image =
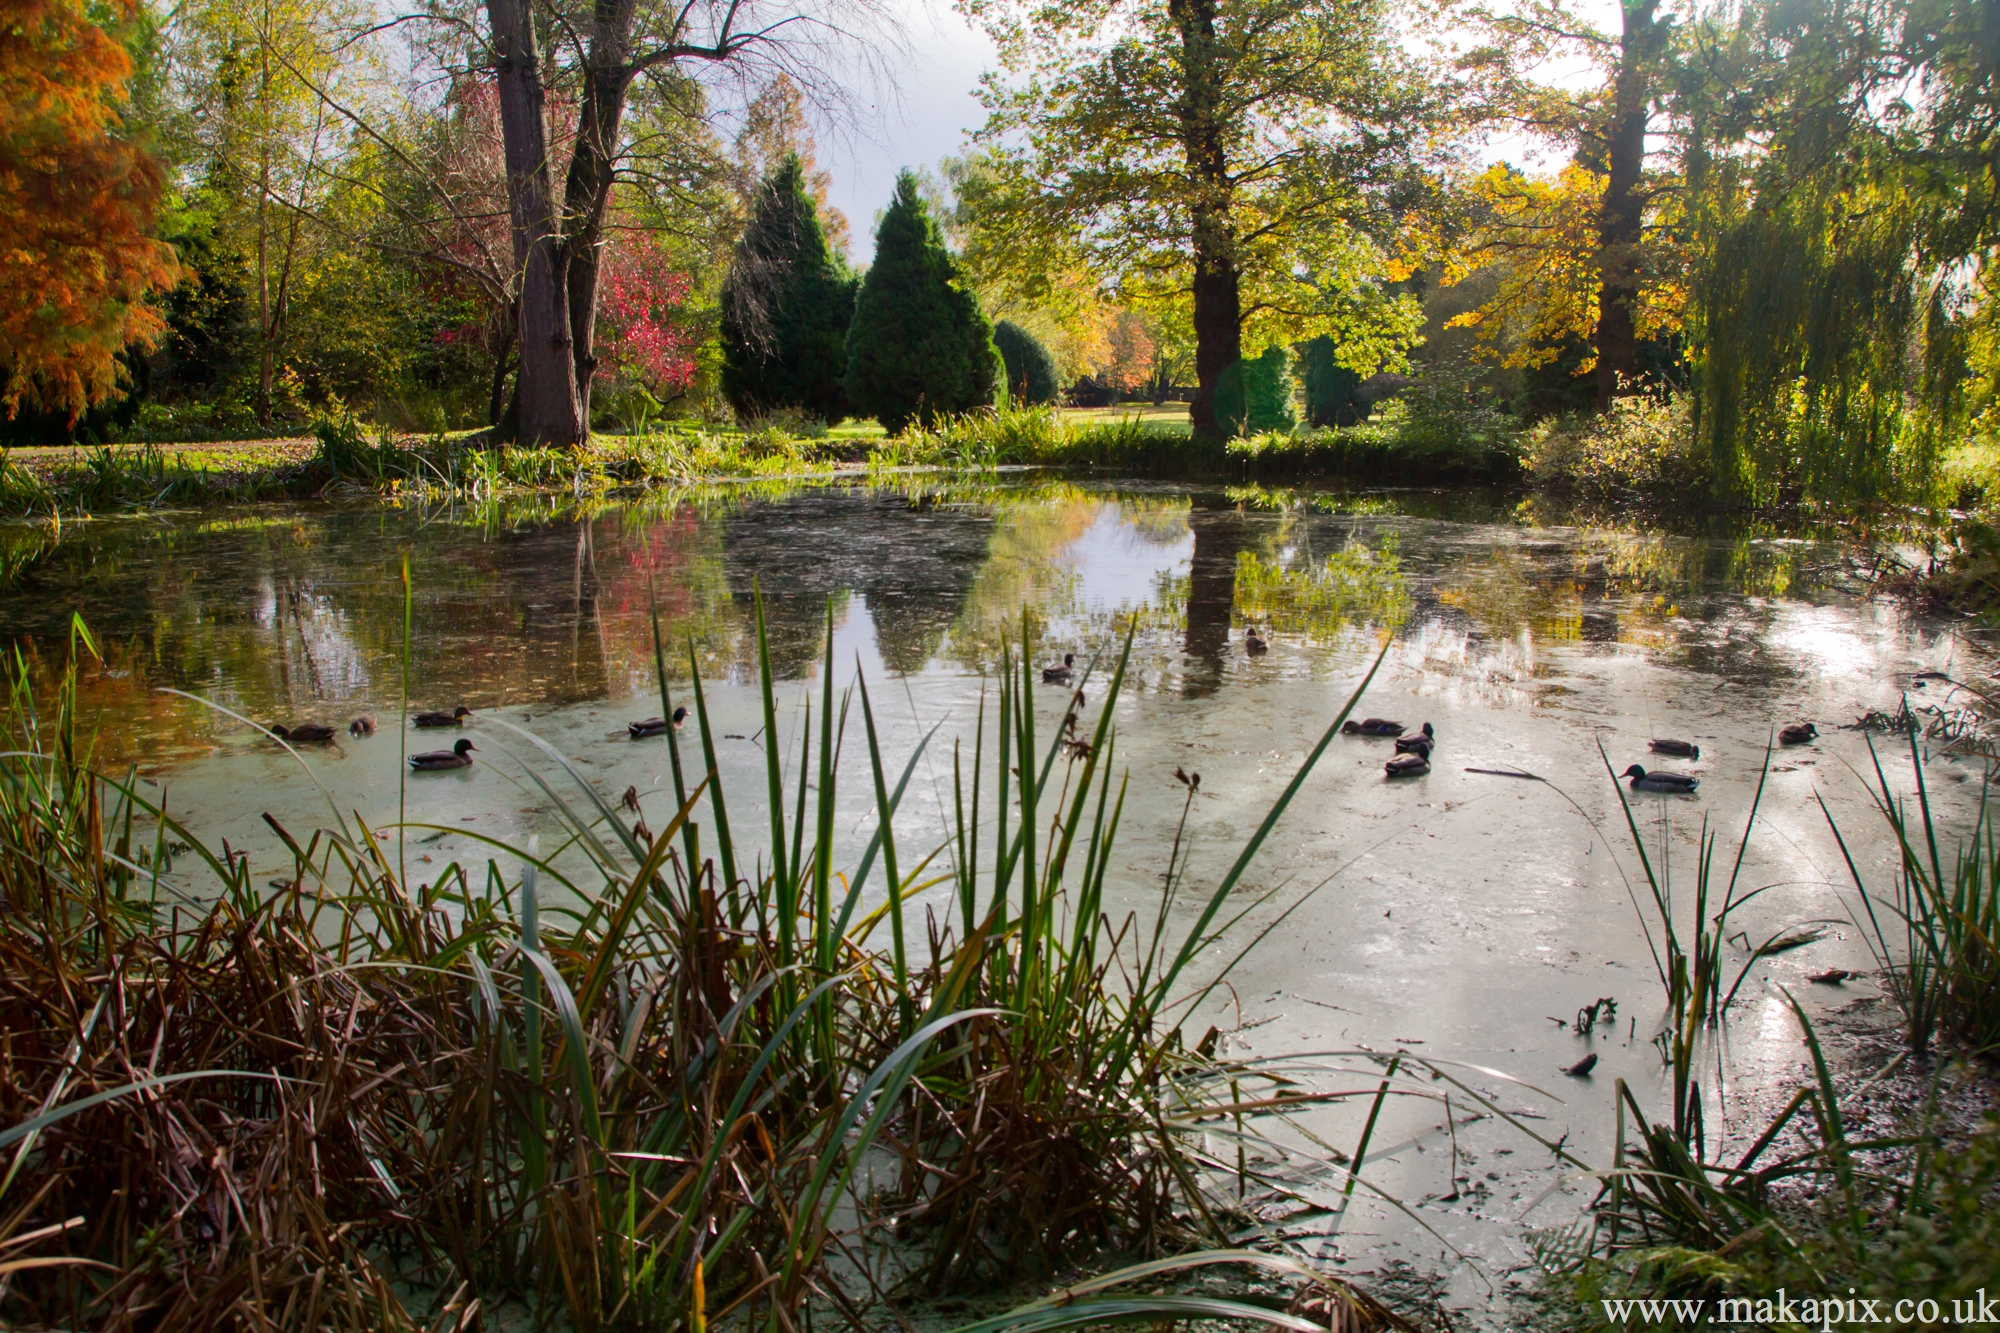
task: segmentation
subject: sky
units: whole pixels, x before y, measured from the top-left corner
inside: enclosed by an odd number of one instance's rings
[[[856,91],[853,127],[817,126],[819,165],[831,174],[829,201],[849,218],[855,260],[865,264],[870,256],[873,218],[888,202],[899,169],[932,167],[942,157],[965,151],[966,135],[985,120],[976,95],[979,75],[998,64],[993,45],[944,0],[895,0],[905,49],[892,58],[884,85]],[[1520,138],[1497,137],[1485,146],[1484,159],[1548,168],[1552,162],[1527,162],[1533,147]],[[1618,22],[1617,0],[1587,0],[1574,6],[1579,13],[1614,31]],[[1597,77],[1581,67],[1544,70],[1547,81],[1566,84]]]
[[[979,75],[998,64],[993,44],[942,0],[907,0],[898,6],[906,51],[894,58],[886,86],[871,88],[857,97],[856,127],[818,128],[819,165],[831,175],[829,202],[847,215],[854,239],[855,259],[866,263],[873,218],[888,202],[900,169],[933,167],[941,157],[963,153],[967,134],[986,118],[976,96]]]

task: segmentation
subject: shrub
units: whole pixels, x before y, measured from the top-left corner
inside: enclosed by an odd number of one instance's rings
[[[1018,402],[1030,406],[1046,406],[1055,402],[1061,386],[1055,360],[1044,344],[1025,329],[1012,321],[1002,320],[994,327],[993,341],[1004,362],[1009,396]]]
[[[1607,414],[1573,415],[1552,418],[1533,427],[1524,435],[1524,462],[1533,481],[1539,486],[1590,493],[1635,492],[1667,493],[1705,488],[1705,482],[1693,456],[1693,438],[1686,399],[1638,397],[1618,400]]]
[[[1298,346],[1298,371],[1302,386],[1307,424],[1324,427],[1356,425],[1364,418],[1367,411],[1357,395],[1363,378],[1358,372],[1337,363],[1338,348],[1330,337],[1318,336]]]
[[[1290,431],[1298,422],[1291,403],[1295,385],[1291,375],[1289,351],[1275,343],[1256,358],[1245,358],[1224,372],[1218,385],[1215,410],[1218,420],[1229,425],[1234,434],[1251,436],[1274,431]]]
[[[899,177],[896,195],[878,230],[876,258],[861,286],[847,340],[846,394],[852,411],[875,416],[892,435],[914,420],[929,428],[936,420],[992,403],[1000,360],[989,325],[972,291],[964,284],[919,194],[915,176],[906,171]]]

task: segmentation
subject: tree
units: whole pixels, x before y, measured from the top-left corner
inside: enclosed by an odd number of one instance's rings
[[[1298,367],[1308,424],[1320,427],[1355,425],[1366,414],[1357,396],[1362,377],[1360,371],[1341,362],[1338,347],[1330,337],[1319,336],[1299,346]]]
[[[590,384],[598,363],[595,348],[599,272],[614,189],[629,146],[624,118],[635,81],[654,72],[694,63],[741,64],[794,30],[829,24],[830,14],[791,14],[736,0],[691,0],[683,5],[651,0],[595,0],[551,26],[536,0],[485,0],[491,63],[497,81],[515,270],[519,275],[519,368],[516,390],[520,436],[556,447],[581,444],[588,436]],[[565,144],[551,133],[551,92],[562,95],[566,86],[575,88],[577,119],[574,138]],[[543,34],[564,35],[545,52]],[[849,0],[850,9],[862,9],[865,0]]]
[[[292,311],[309,223],[340,178],[329,166],[344,147],[332,101],[339,86],[366,64],[355,52],[338,53],[328,35],[354,23],[355,11],[343,0],[308,5],[301,0],[195,0],[177,8],[170,33],[186,131],[181,150],[198,165],[200,204],[225,245],[242,253],[250,275],[257,367],[255,406],[259,424],[270,425],[275,387],[291,336]]]
[[[599,303],[601,341],[605,351],[602,362],[619,370],[654,400],[671,400],[687,390],[695,378],[694,338],[683,322],[682,312],[692,287],[688,275],[676,268],[671,257],[649,233],[633,231],[618,235],[602,270],[603,296]]]
[[[1251,435],[1292,430],[1298,422],[1291,402],[1296,388],[1291,372],[1290,355],[1283,345],[1273,344],[1257,357],[1242,359],[1222,376],[1216,396],[1216,411],[1231,434]]]
[[[947,416],[991,403],[999,367],[990,327],[973,292],[965,285],[922,198],[913,172],[900,173],[895,196],[878,228],[875,260],[861,284],[848,337],[847,400],[856,413],[874,416],[894,435],[914,419],[927,427]]]
[[[1446,263],[1445,282],[1456,282],[1485,267],[1503,270],[1497,295],[1453,323],[1480,327],[1489,341],[1511,332],[1520,338],[1502,364],[1531,370],[1548,365],[1582,343],[1587,349],[1572,373],[1591,376],[1598,411],[1607,410],[1617,395],[1639,391],[1647,358],[1642,346],[1678,332],[1686,297],[1686,257],[1677,246],[1679,179],[1670,164],[1649,160],[1647,138],[1659,105],[1671,91],[1674,24],[1659,14],[1659,0],[1621,0],[1621,29],[1607,33],[1571,13],[1563,0],[1526,0],[1517,10],[1481,15],[1504,49],[1494,102],[1526,129],[1570,148],[1574,160],[1552,179],[1534,180],[1507,166],[1496,166],[1476,179],[1468,193],[1472,214],[1469,239]],[[1537,85],[1518,72],[1580,56],[1600,67],[1604,83],[1576,91]]]
[[[1040,239],[1076,237],[1130,302],[1190,297],[1197,385],[1189,412],[1196,435],[1215,439],[1226,433],[1214,399],[1223,374],[1240,359],[1244,336],[1298,337],[1326,331],[1405,347],[1418,319],[1412,303],[1390,299],[1375,280],[1391,267],[1381,245],[1403,212],[1428,198],[1440,101],[1397,45],[1384,0],[1101,0],[1089,4],[965,0],[967,10],[985,21],[1019,84],[988,83],[989,120],[981,136],[1001,153],[1008,179],[986,193],[995,226],[1022,234],[1012,252],[1031,255]]]
[[[846,417],[847,331],[853,319],[857,284],[843,260],[833,251],[819,222],[805,164],[794,152],[779,161],[758,192],[754,214],[738,242],[723,296],[723,390],[741,419],[752,419],[780,409],[800,409],[831,425]]]
[[[164,180],[159,167],[127,128],[123,113],[134,64],[114,33],[93,22],[84,0],[17,0],[0,27],[0,262],[0,399],[10,419],[20,405],[68,414],[72,422],[86,408],[119,393],[120,355],[129,345],[150,346],[166,325],[148,298],[173,285],[179,273],[171,250],[151,234]],[[132,0],[100,7],[118,23],[134,24],[139,14]]]
[[[1055,403],[1061,383],[1055,362],[1048,349],[1030,333],[1018,324],[1008,320],[1001,320],[993,328],[993,343],[1003,359],[1009,396],[1016,401],[1031,405],[1045,405]]]

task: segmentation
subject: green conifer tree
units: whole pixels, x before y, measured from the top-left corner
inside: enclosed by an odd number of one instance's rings
[[[806,184],[804,165],[796,154],[788,154],[760,185],[754,214],[736,248],[722,301],[723,391],[744,421],[791,408],[833,425],[850,413],[844,389],[847,329],[852,321],[857,283],[842,257],[831,249]]]
[[[1359,373],[1338,363],[1336,343],[1329,337],[1322,335],[1298,345],[1298,370],[1303,390],[1307,421],[1315,427],[1351,426],[1366,416],[1357,394],[1362,377]]]
[[[1297,424],[1292,402],[1295,386],[1290,367],[1290,354],[1284,346],[1275,343],[1258,356],[1235,362],[1219,377],[1215,401],[1216,420],[1231,434],[1250,436],[1273,431],[1291,431]]]
[[[1059,377],[1055,361],[1045,345],[1030,332],[1010,320],[1002,320],[993,327],[993,341],[1004,362],[1006,383],[1010,397],[1017,402],[1033,406],[1053,404],[1060,390]]]
[[[899,175],[895,197],[878,228],[875,260],[861,284],[847,341],[846,395],[854,413],[875,416],[892,435],[914,420],[924,425],[993,401],[1000,361],[989,324],[970,288],[966,286],[919,194],[916,178],[908,170]]]

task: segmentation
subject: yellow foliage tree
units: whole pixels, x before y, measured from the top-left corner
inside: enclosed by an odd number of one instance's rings
[[[8,14],[0,19],[0,376],[0,400],[10,420],[21,404],[76,416],[119,392],[118,354],[129,345],[151,346],[165,324],[147,298],[178,280],[173,250],[150,235],[163,184],[161,169],[128,132],[122,113],[133,63],[115,37],[93,21],[82,0],[10,0]],[[129,22],[137,16],[133,0],[116,0],[110,7],[115,20]]]
[[[1590,374],[1597,364],[1593,340],[1598,326],[1604,262],[1600,231],[1606,176],[1574,163],[1552,178],[1533,179],[1504,164],[1492,167],[1472,183],[1473,200],[1483,219],[1469,242],[1446,257],[1443,282],[1450,286],[1490,267],[1498,274],[1497,289],[1487,301],[1450,321],[1453,326],[1474,327],[1490,346],[1511,338],[1514,346],[1498,355],[1502,365],[1519,368],[1539,367],[1557,358],[1567,344],[1589,348],[1576,373]],[[1658,242],[1642,266],[1635,312],[1636,336],[1642,341],[1673,334],[1682,326],[1687,293],[1677,265]]]

